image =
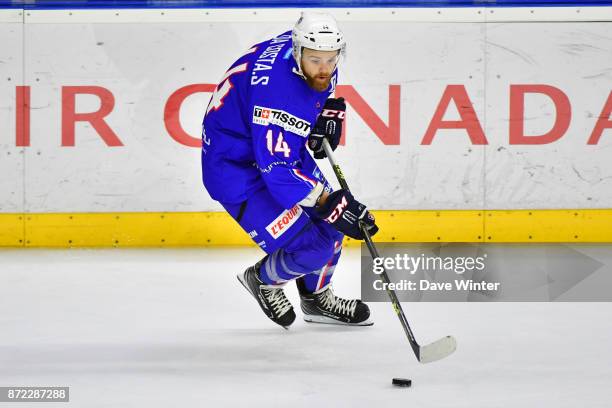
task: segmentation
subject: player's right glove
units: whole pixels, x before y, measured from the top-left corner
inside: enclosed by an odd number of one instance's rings
[[[366,208],[366,206],[356,201],[350,192],[341,189],[333,192],[328,196],[326,200],[321,206],[315,207],[316,214],[329,223],[336,229],[349,237],[360,240],[365,238],[359,227],[359,221],[363,221],[370,236],[375,235],[378,231],[378,227],[376,226],[374,217]]]
[[[316,121],[312,131],[308,138],[308,146],[314,153],[315,159],[321,159],[327,157],[323,147],[323,140],[327,139],[333,151],[339,144],[342,133],[342,124],[345,116],[346,104],[343,98],[328,98],[323,108]]]

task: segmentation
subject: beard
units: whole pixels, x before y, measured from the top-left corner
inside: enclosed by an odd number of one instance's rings
[[[325,77],[317,75],[315,76],[311,76],[305,73],[303,73],[309,86],[317,91],[322,92],[328,89],[331,81],[331,75],[325,76]]]

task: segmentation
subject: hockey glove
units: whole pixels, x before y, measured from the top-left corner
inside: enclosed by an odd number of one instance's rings
[[[328,98],[323,108],[316,121],[312,131],[308,138],[308,146],[314,153],[315,159],[321,159],[327,157],[323,147],[323,140],[327,139],[332,149],[335,150],[339,144],[342,133],[342,125],[345,115],[346,106],[344,98]]]
[[[359,221],[363,221],[371,237],[378,232],[378,227],[376,226],[374,217],[370,212],[366,210],[366,206],[355,200],[351,193],[345,190],[339,190],[330,194],[323,205],[319,207],[315,207],[317,215],[332,225],[335,229],[348,236],[354,239],[363,240],[364,236],[359,227]]]

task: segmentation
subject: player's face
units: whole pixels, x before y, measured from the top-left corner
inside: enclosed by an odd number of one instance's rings
[[[301,65],[302,63],[302,70],[309,85],[314,89],[321,92],[326,90],[330,83],[332,74],[337,64],[339,56],[339,51],[320,51],[304,48],[302,54]]]

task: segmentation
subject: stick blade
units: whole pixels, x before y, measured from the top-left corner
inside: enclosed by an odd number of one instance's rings
[[[451,336],[447,336],[425,346],[421,346],[419,350],[419,362],[424,364],[436,361],[444,358],[450,355],[456,350],[457,346],[456,340]]]

